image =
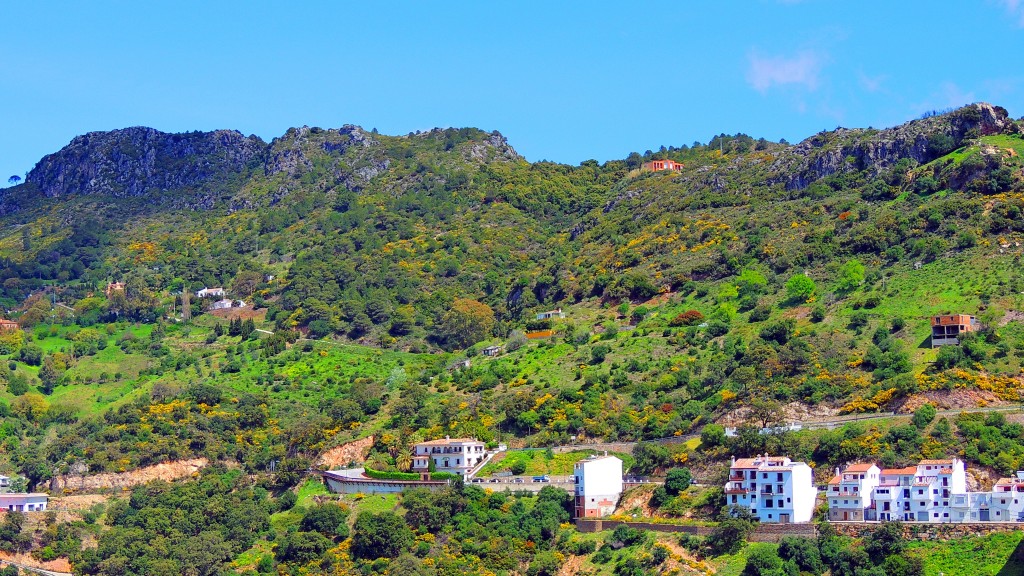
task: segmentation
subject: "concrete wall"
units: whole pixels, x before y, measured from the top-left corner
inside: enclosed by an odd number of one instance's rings
[[[430,490],[439,490],[448,486],[448,482],[440,481],[400,481],[345,478],[337,476],[324,476],[323,479],[325,484],[332,493],[351,494],[359,493],[366,494],[399,493],[411,488],[426,488]]]

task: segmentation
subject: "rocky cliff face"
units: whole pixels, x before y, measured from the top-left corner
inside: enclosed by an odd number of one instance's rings
[[[77,137],[59,152],[44,157],[28,175],[26,182],[33,185],[47,197],[59,197],[75,194],[99,194],[117,197],[136,197],[189,188],[201,189],[245,173],[254,166],[262,165],[267,144],[255,136],[246,137],[236,131],[221,130],[217,131],[171,134],[144,127],[134,127],[110,132],[95,132]]]
[[[875,173],[890,167],[906,157],[920,163],[928,162],[938,155],[935,149],[936,145],[958,146],[967,138],[1019,130],[1019,126],[1009,118],[1004,108],[984,103],[979,103],[964,107],[952,113],[918,120],[885,130],[856,129],[852,130],[840,128],[835,131],[820,133],[799,143],[778,159],[773,167],[776,176],[771,183],[784,182],[787,189],[801,189],[819,179],[845,172],[865,169]]]

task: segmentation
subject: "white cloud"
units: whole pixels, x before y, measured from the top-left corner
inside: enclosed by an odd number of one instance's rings
[[[824,60],[818,55],[809,51],[804,51],[792,56],[766,56],[756,52],[752,52],[749,57],[749,68],[747,74],[747,81],[757,90],[763,93],[773,86],[794,85],[800,86],[812,91],[816,89],[820,83],[819,75]]]
[[[866,91],[870,93],[878,92],[883,87],[883,82],[888,78],[884,75],[882,75],[873,77],[869,76],[862,71],[858,71],[858,80],[862,88]]]
[[[1010,18],[1016,21],[1017,26],[1024,27],[1024,1],[1020,0],[996,0],[996,3],[1004,8]]]

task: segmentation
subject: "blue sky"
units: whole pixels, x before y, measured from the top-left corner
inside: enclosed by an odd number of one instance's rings
[[[500,130],[529,161],[545,159],[576,164],[590,158],[605,161],[665,145],[691,144],[722,132],[796,142],[818,131],[837,127],[892,126],[926,112],[983,100],[1006,107],[1014,118],[1024,115],[1024,0],[967,0],[956,2],[838,2],[821,0],[624,3],[602,2],[207,2],[4,2],[4,28],[0,38],[0,175],[24,175],[43,155],[56,151],[79,134],[141,124],[170,132],[232,128],[270,140],[292,126],[337,127],[350,122],[391,134],[449,126]]]

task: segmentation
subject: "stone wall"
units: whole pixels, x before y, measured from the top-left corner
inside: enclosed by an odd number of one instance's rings
[[[983,522],[973,523],[903,523],[903,538],[909,540],[931,541],[929,540],[943,541],[952,540],[972,536],[984,536],[989,534],[1016,531],[1024,528],[1024,524],[1018,523]],[[831,523],[837,532],[844,535],[857,538],[866,536],[879,528],[881,523]]]
[[[903,523],[904,540],[944,541],[973,536],[981,536],[1024,529],[1024,523],[1013,523],[984,522],[980,523],[934,524],[930,523]],[[621,525],[626,525],[634,528],[665,533],[682,533],[700,536],[705,536],[713,530],[714,526],[684,525],[644,522],[629,522],[582,518],[576,520],[576,527],[579,532],[589,533],[612,530]],[[818,533],[816,524],[759,524],[748,537],[749,542],[778,543],[783,537],[792,536],[816,538]],[[839,534],[857,538],[865,537],[880,527],[881,523],[872,522],[864,523],[830,523]]]

